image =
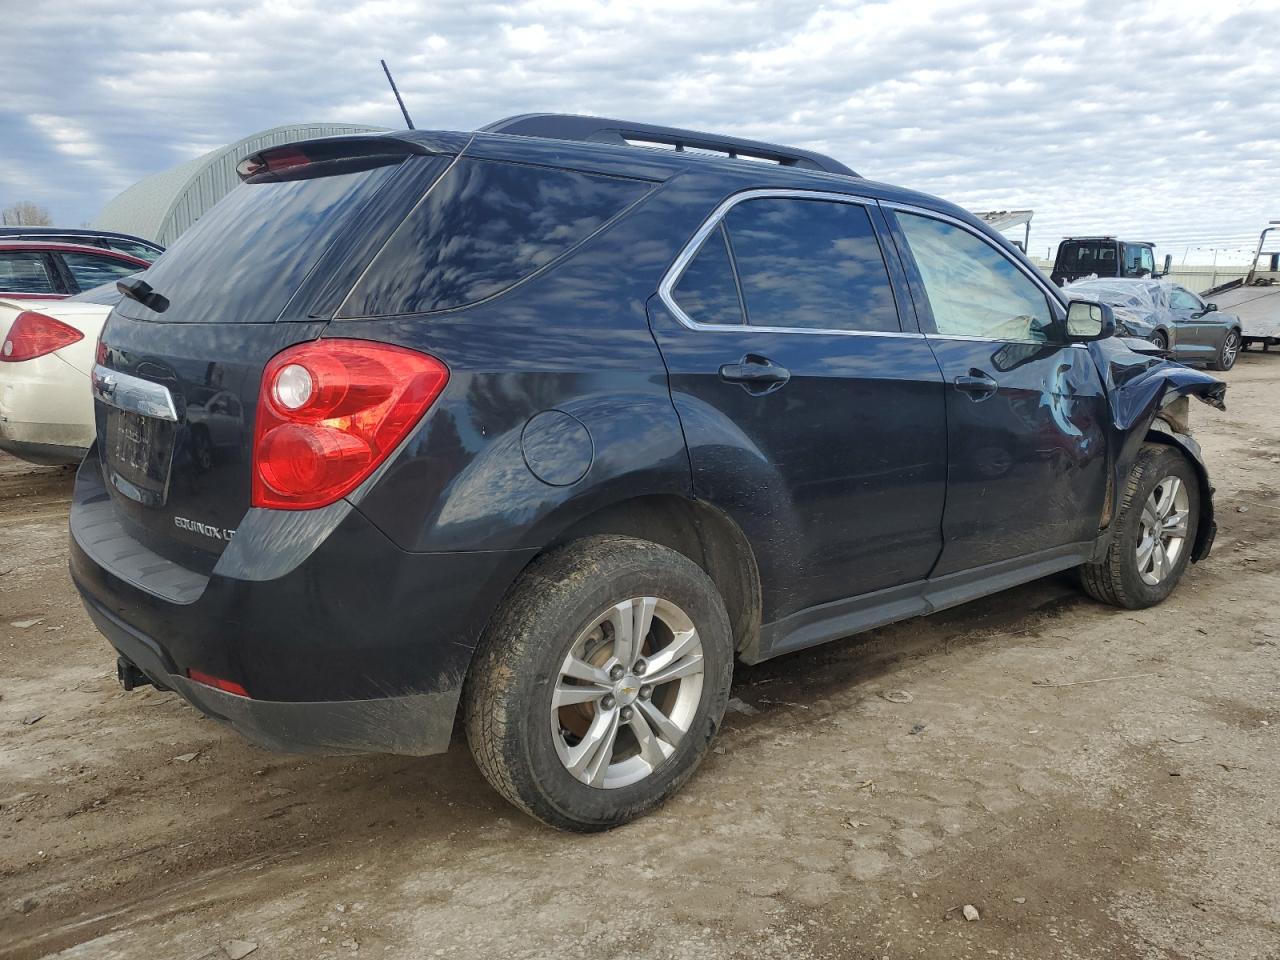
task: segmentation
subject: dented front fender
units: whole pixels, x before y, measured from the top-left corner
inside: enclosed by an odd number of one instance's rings
[[[1122,337],[1091,342],[1088,346],[1098,370],[1108,399],[1111,416],[1109,449],[1113,452],[1111,496],[1106,516],[1108,533],[1139,449],[1146,442],[1161,442],[1177,446],[1194,466],[1201,484],[1199,524],[1190,559],[1196,562],[1208,554],[1215,532],[1213,491],[1198,443],[1190,435],[1188,397],[1194,397],[1219,409],[1225,409],[1226,383],[1208,374],[1128,346]],[[1098,548],[1105,552],[1110,537],[1103,537]]]
[[[1089,343],[1089,347],[1110,402],[1113,421],[1117,429],[1126,430],[1151,419],[1164,404],[1183,396],[1193,396],[1220,409],[1225,409],[1224,398],[1227,385],[1213,376],[1152,354],[1131,349],[1123,338],[1110,338]]]

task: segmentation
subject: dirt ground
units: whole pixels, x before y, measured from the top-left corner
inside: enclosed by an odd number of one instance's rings
[[[112,654],[85,617],[66,574],[66,514],[71,472],[0,459],[0,958],[224,958],[231,940],[258,944],[252,958],[624,958],[1280,958],[1280,408],[1280,356],[1245,355],[1231,374],[1226,414],[1195,403],[1191,413],[1218,489],[1219,545],[1163,607],[1132,614],[1087,601],[1068,576],[1050,578],[948,612],[739,671],[734,695],[743,703],[697,776],[662,812],[604,836],[565,836],[540,827],[505,805],[477,774],[462,743],[440,758],[301,758],[261,752],[164,692],[118,690]],[[915,699],[903,705],[881,695],[902,689]],[[976,906],[980,920],[964,921],[964,904]]]

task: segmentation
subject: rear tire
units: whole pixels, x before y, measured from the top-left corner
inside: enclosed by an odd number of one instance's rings
[[[1225,336],[1215,360],[1208,364],[1209,368],[1218,371],[1228,371],[1234,366],[1241,348],[1241,335],[1232,329]]]
[[[657,807],[693,774],[720,725],[729,696],[734,652],[729,620],[722,599],[707,574],[684,555],[651,542],[619,536],[595,536],[570,543],[534,560],[495,614],[477,650],[464,687],[465,728],[472,752],[483,775],[503,797],[538,820],[557,828],[585,832],[616,827]],[[644,680],[673,674],[674,678],[646,686]]]
[[[1198,524],[1200,492],[1198,476],[1188,459],[1174,447],[1159,443],[1145,443],[1137,456],[1116,516],[1113,539],[1103,560],[1080,567],[1082,586],[1089,595],[1100,601],[1129,609],[1139,609],[1155,605],[1168,597],[1186,570],[1195,541]]]

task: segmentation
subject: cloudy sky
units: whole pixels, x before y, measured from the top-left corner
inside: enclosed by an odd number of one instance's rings
[[[1267,219],[1280,217],[1280,0],[1140,3],[1007,0],[860,3],[746,2],[715,0],[442,2],[330,0],[0,0],[6,39],[0,74],[0,207],[25,198],[46,205],[60,225],[91,221],[105,201],[139,178],[263,128],[302,120],[402,125],[377,61],[388,58],[417,126],[467,130],[505,115],[533,111],[590,113],[713,130],[829,151],[866,176],[933,192],[975,209],[1034,207],[1031,252],[1042,256],[1063,234],[1105,232],[1157,241],[1162,253],[1209,262],[1213,247],[1247,249]]]

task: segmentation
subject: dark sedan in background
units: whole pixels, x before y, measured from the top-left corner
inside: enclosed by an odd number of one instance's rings
[[[1106,303],[1113,308],[1119,334],[1147,340],[1168,353],[1171,358],[1186,363],[1202,363],[1215,370],[1227,370],[1233,367],[1241,347],[1241,321],[1236,315],[1218,311],[1215,304],[1206,302],[1196,294],[1177,284],[1164,280],[1113,278],[1100,278],[1075,281],[1065,288],[1071,296]]]

